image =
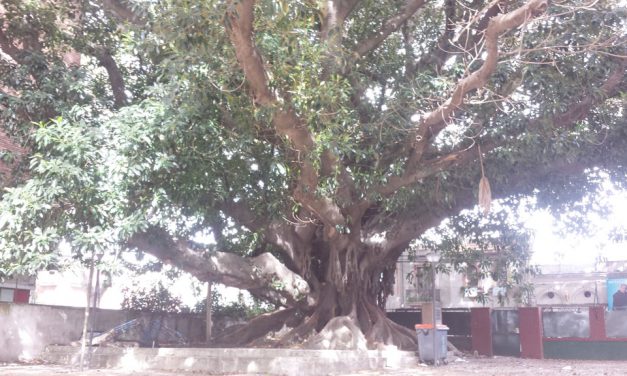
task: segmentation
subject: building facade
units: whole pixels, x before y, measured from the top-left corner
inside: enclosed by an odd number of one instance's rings
[[[603,305],[613,309],[612,302],[613,296],[622,284],[627,284],[627,260],[605,260],[601,263],[572,265],[539,265],[540,274],[528,278],[525,288],[529,285],[529,289],[524,291],[522,286],[516,287],[509,291],[498,287],[495,282],[489,279],[479,281],[476,285],[470,286],[465,276],[458,273],[436,274],[436,300],[440,303],[442,308],[507,307],[516,307],[530,305],[549,307]],[[425,303],[431,302],[431,274],[424,271],[425,261],[415,261],[404,254],[398,261],[395,277],[394,294],[388,297],[386,308],[389,311],[404,309],[420,308]],[[479,294],[484,294],[485,300],[478,299]]]
[[[19,303],[30,303],[32,300],[33,294],[35,287],[35,277],[18,276],[16,277],[10,278],[0,281],[0,302]]]

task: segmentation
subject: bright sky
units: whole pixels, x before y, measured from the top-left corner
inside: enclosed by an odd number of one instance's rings
[[[622,226],[623,230],[627,227],[627,192],[619,190],[607,180],[603,185],[603,201],[608,203],[609,210],[603,212],[599,215],[595,213],[588,216],[588,220],[594,225],[595,229],[593,235],[583,236],[572,233],[563,237],[555,233],[555,229],[559,228],[561,224],[557,221],[546,211],[542,210],[531,213],[526,221],[528,226],[534,233],[534,239],[532,245],[533,256],[532,263],[539,265],[561,264],[570,265],[594,265],[596,257],[601,256],[610,261],[615,260],[627,260],[627,241],[615,242],[610,240],[610,231],[617,226]]]

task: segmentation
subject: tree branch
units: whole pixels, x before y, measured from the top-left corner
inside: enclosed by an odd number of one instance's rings
[[[279,249],[285,257],[285,265],[292,270],[302,275],[305,271],[305,262],[303,255],[305,252],[306,245],[297,234],[293,226],[286,221],[282,220],[276,220],[269,222],[252,212],[244,202],[240,201],[236,203],[232,202],[222,205],[220,208],[226,215],[232,218],[239,224],[247,228],[252,231],[257,231],[263,233],[263,240],[279,248]]]
[[[267,74],[264,67],[262,58],[253,41],[254,0],[242,0],[229,4],[230,11],[225,16],[226,29],[235,51],[237,60],[246,77],[246,81],[252,92],[253,101],[259,105],[270,107],[279,107],[280,105],[275,94],[270,90],[267,80]],[[273,124],[278,134],[287,137],[298,151],[307,153],[313,149],[313,139],[305,126],[293,110],[288,107],[284,109],[279,109],[273,118]]]
[[[446,217],[456,214],[463,208],[472,206],[477,201],[473,190],[464,187],[459,189],[454,205],[450,208],[443,208],[437,209],[435,205],[428,208],[418,216],[405,218],[395,232],[389,236],[384,253],[388,259],[399,256],[386,254],[398,249],[424,232],[426,222],[430,228]],[[564,112],[555,115],[550,121],[554,129],[561,128],[569,128],[575,123],[585,118],[593,107],[612,97],[618,95],[623,84],[627,62],[627,58],[621,58],[619,63],[598,90],[602,95],[588,94],[576,102],[571,104]],[[524,183],[531,181],[541,181],[544,177],[565,174],[571,175],[577,173],[581,173],[587,168],[591,167],[591,162],[587,164],[576,161],[571,162],[560,159],[552,162],[540,168],[531,170],[526,174],[518,174],[511,177],[506,188],[492,190],[496,197],[503,197],[516,193],[526,193]],[[451,153],[433,160],[426,162],[430,170],[436,171],[448,169],[455,166],[463,166],[476,160],[478,151],[474,148]],[[539,118],[530,121],[524,129],[528,132],[539,130],[546,123],[545,119]],[[506,141],[482,142],[482,151],[486,153],[497,148],[506,145]],[[396,188],[417,182],[398,180]],[[393,192],[392,187],[386,187],[386,193]]]
[[[433,49],[412,67],[413,72],[429,67],[437,72],[440,70],[449,57],[455,54],[462,54],[471,52],[479,45],[483,38],[484,32],[488,25],[490,20],[502,11],[501,2],[492,2],[484,12],[475,29],[470,28],[473,21],[465,17],[468,24],[458,36],[454,36],[456,26],[453,19],[457,18],[455,12],[456,1],[452,0],[448,0],[445,4],[446,23],[445,30]]]
[[[362,0],[339,0],[342,19],[346,19],[361,1]]]
[[[192,249],[183,241],[175,241],[170,234],[161,228],[153,227],[147,230],[133,235],[127,242],[128,246],[153,255],[166,263],[170,262],[204,282],[216,282],[250,291],[253,294],[275,302],[291,305],[305,305],[313,303],[306,300],[311,290],[306,281],[296,274],[288,269],[277,259],[269,253],[264,253],[256,257],[248,258],[225,252],[210,252],[207,257]]]
[[[361,0],[329,0],[321,2],[321,14],[322,18],[321,33],[321,39],[326,40],[334,28],[338,27],[342,27],[345,20]]]
[[[572,126],[576,122],[582,120],[587,116],[593,107],[618,94],[622,86],[627,66],[627,58],[621,58],[618,64],[609,75],[602,85],[598,89],[595,94],[589,93],[569,105],[566,110],[550,118],[549,123],[555,128],[563,128]],[[465,148],[435,158],[416,165],[414,169],[405,173],[401,176],[392,176],[387,183],[376,188],[375,192],[385,196],[392,194],[401,188],[414,184],[423,179],[452,167],[463,165],[476,159],[477,153],[475,148]],[[485,140],[480,144],[484,153],[499,147],[506,145],[506,141]],[[547,119],[540,118],[529,121],[524,129],[527,132],[537,131],[545,124]]]
[[[427,208],[418,215],[401,219],[396,231],[388,235],[387,240],[383,249],[372,262],[374,265],[387,263],[397,259],[411,242],[430,228],[436,226],[445,218],[458,214],[462,209],[471,207],[476,204],[476,196],[473,189],[466,187],[459,187],[455,196],[455,201],[453,205],[448,207],[434,205]],[[548,177],[554,177],[560,175],[570,176],[577,173],[583,173],[590,165],[578,161],[570,162],[559,159],[534,170],[528,170],[526,174],[518,174],[509,180],[507,186],[499,190],[493,190],[493,199],[501,198],[520,193],[532,193],[526,183],[530,181],[541,181]]]
[[[318,198],[315,193],[318,185],[318,174],[309,154],[314,150],[314,141],[306,125],[287,104],[280,102],[268,86],[267,77],[262,58],[253,41],[254,0],[243,0],[230,3],[225,19],[226,28],[240,66],[244,72],[248,84],[253,93],[253,101],[261,106],[272,107],[276,109],[272,122],[277,134],[288,138],[301,159],[300,161],[301,170],[294,194],[294,198],[322,220],[328,226],[334,227],[345,222],[340,210],[330,198]]]
[[[109,51],[103,47],[94,47],[96,48],[90,49],[92,54],[96,57],[100,65],[106,69],[108,74],[109,80],[114,98],[114,104],[115,108],[120,108],[127,104],[127,97],[125,91],[125,85],[123,76],[116,62]]]
[[[238,62],[246,77],[246,81],[252,92],[253,102],[259,105],[269,107],[280,107],[275,95],[268,86],[267,77],[262,58],[253,41],[254,0],[243,0],[230,5],[231,10],[225,16],[226,29],[235,51]],[[287,137],[298,151],[307,153],[313,149],[313,139],[302,122],[294,112],[288,108],[277,111],[273,118],[273,124],[277,133],[281,136]]]
[[[18,63],[22,62],[21,57],[22,50],[18,48],[9,40],[4,31],[4,26],[0,24],[0,50],[10,57],[16,62]]]
[[[131,24],[138,26],[146,26],[146,21],[144,20],[130,8],[125,3],[125,1],[117,0],[100,0],[99,2],[106,11],[111,14],[116,18],[120,20],[125,21]]]
[[[385,21],[381,29],[377,32],[359,43],[356,48],[354,54],[359,58],[364,56],[376,48],[392,33],[398,30],[403,24],[407,20],[415,14],[426,2],[426,0],[407,0],[403,8],[399,13]]]
[[[403,174],[402,176],[394,176],[390,178],[386,184],[377,188],[375,191],[383,196],[389,196],[401,188],[414,184],[423,179],[450,168],[476,159],[476,149],[474,147],[452,152],[446,155],[432,159],[420,164],[412,172]],[[493,149],[496,145],[488,144],[482,144],[483,151],[486,152]]]
[[[266,74],[261,56],[253,42],[254,0],[243,0],[239,1],[232,1],[228,4],[230,9],[226,14],[225,19],[226,29],[232,44],[235,49],[236,57],[246,77],[246,80],[253,93],[253,101],[261,105],[273,105],[276,99],[274,95],[270,90],[268,86]]]
[[[498,37],[505,32],[521,25],[530,19],[536,17],[544,12],[548,5],[548,0],[531,0],[526,4],[506,14],[501,14],[490,19],[485,35],[486,56],[483,64],[479,69],[462,79],[455,88],[450,98],[436,109],[424,115],[416,114],[420,119],[417,131],[412,139],[413,150],[407,166],[411,170],[417,164],[430,140],[443,130],[455,111],[463,104],[464,96],[471,91],[483,87],[492,73],[496,70],[498,59]]]
[[[470,207],[476,202],[476,197],[473,189],[466,187],[459,187],[455,198],[455,203],[451,207],[447,207],[440,205],[431,205],[427,207],[417,215],[407,216],[399,220],[399,223],[394,232],[388,234],[382,250],[375,260],[375,264],[383,264],[389,261],[398,259],[401,253],[405,250],[407,245],[427,230],[436,226],[445,218],[455,215],[465,208]]]
[[[585,96],[575,105],[571,105],[568,110],[554,117],[553,123],[557,126],[562,127],[569,126],[584,119],[590,111],[592,107],[607,98],[617,95],[623,86],[621,85],[625,76],[625,71],[627,68],[627,57],[620,58],[618,66],[614,69],[604,83],[599,89],[603,96],[588,94]]]

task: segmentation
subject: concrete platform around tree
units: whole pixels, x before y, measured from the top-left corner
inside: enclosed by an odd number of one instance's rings
[[[100,347],[92,349],[91,358],[91,368],[117,368],[140,371],[146,370],[195,371],[205,374],[251,374],[315,376],[327,374],[336,374],[366,370],[374,370],[391,369],[416,366],[420,361],[414,352],[391,349],[363,351],[343,350],[260,349],[256,348],[129,348]],[[80,362],[80,348],[68,346],[48,346],[42,356],[44,361],[56,364],[74,366]]]
[[[395,369],[389,368],[370,370],[335,372],[331,372],[324,368],[314,370],[319,376],[470,376],[474,375],[497,376],[620,376],[627,375],[627,361],[558,360],[550,359],[541,360],[504,357],[494,357],[490,358],[469,356],[464,358],[453,357],[447,366],[435,367],[421,364]],[[76,367],[45,364],[0,364],[0,376],[195,376],[213,374],[217,372],[189,371],[171,371],[153,370],[135,371],[118,368],[112,369],[91,369],[80,372]],[[228,373],[227,376],[251,376],[251,373]],[[257,373],[256,376],[267,376],[267,373]]]

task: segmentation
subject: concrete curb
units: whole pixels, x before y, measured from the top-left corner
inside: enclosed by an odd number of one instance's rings
[[[194,371],[209,374],[226,374],[230,373],[249,374],[317,376],[358,371],[362,370],[393,369],[415,366],[419,362],[414,352],[393,350],[371,350],[367,351],[349,350],[307,350],[285,349],[231,348],[123,348],[99,347],[93,349],[91,356],[91,367],[96,368],[120,368],[137,371],[143,370]],[[68,346],[48,346],[42,356],[45,361],[57,364],[70,365],[78,365],[80,356],[80,348]]]

